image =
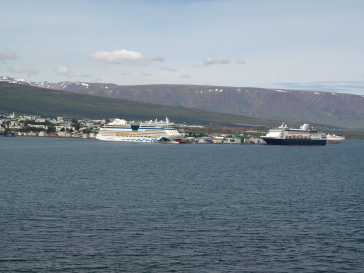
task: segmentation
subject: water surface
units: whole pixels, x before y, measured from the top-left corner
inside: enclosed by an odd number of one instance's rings
[[[364,204],[363,167],[364,141],[348,141],[344,144],[333,144],[320,147],[249,145],[181,145],[101,142],[93,140],[33,138],[0,138],[0,272],[230,272],[361,272],[364,267]]]

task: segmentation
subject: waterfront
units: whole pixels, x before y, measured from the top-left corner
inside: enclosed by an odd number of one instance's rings
[[[89,140],[14,137],[0,139],[1,163],[0,222],[0,271],[69,272],[116,272],[321,272],[361,272],[364,265],[364,232],[363,163],[364,141],[348,141],[344,144],[314,147],[254,145],[177,145],[120,143]]]

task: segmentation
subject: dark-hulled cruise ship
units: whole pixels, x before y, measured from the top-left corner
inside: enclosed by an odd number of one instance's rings
[[[260,136],[268,145],[305,145],[309,146],[313,145],[322,146],[326,144],[327,140],[326,134],[320,132],[312,127],[310,128],[308,123],[303,125],[298,129],[294,128],[290,128],[283,123],[280,127],[269,130],[266,136]]]

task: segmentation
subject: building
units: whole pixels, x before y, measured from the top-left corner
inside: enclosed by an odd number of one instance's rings
[[[24,132],[24,136],[37,136],[40,134],[36,131],[27,131],[29,132]]]
[[[48,128],[48,126],[46,125],[34,125],[28,124],[29,127],[40,128],[38,129],[43,129],[47,130]]]
[[[265,144],[265,142],[262,138],[258,138],[252,137],[249,139],[245,139],[245,143],[254,144]]]
[[[45,137],[49,135],[44,131],[42,131],[38,133],[38,136]]]

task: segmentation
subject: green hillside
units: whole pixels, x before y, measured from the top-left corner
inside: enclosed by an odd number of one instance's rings
[[[0,113],[8,113],[15,112],[19,114],[48,115],[96,119],[120,117],[129,120],[135,120],[164,119],[167,115],[173,122],[181,122],[202,124],[217,123],[223,125],[231,125],[272,126],[276,126],[279,122],[231,114],[227,114],[175,106],[170,106],[119,99],[113,99],[60,91],[15,84],[0,82]]]

